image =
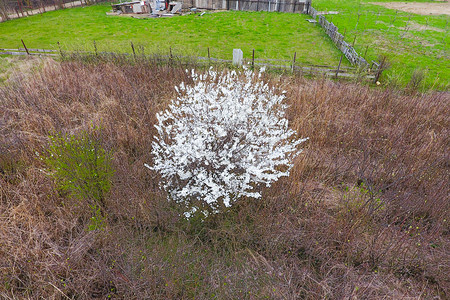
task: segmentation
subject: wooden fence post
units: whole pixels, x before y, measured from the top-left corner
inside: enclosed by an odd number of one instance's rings
[[[95,55],[98,56],[97,48],[95,40],[93,42],[94,47]]]
[[[355,35],[352,45],[352,47],[354,47],[356,39],[357,36]]]
[[[30,15],[28,10],[25,10],[25,11],[28,17]],[[25,8],[27,8],[26,6]],[[28,8],[29,8],[29,7],[28,6]]]
[[[374,79],[374,83],[377,83],[383,71],[386,59],[386,57],[383,57],[378,67],[378,69]]]
[[[60,43],[58,40],[57,44],[59,48],[60,52],[61,58],[64,59],[64,55],[60,45]]]
[[[27,53],[27,55],[31,55],[30,54],[27,47],[26,46],[22,38],[21,41]]]
[[[131,42],[131,46],[133,54],[135,61],[136,59],[137,61],[136,56],[135,50],[133,42]]]
[[[336,71],[335,79],[336,78],[337,80],[338,76],[338,75],[342,61],[343,57],[343,55],[341,55],[338,67]]]
[[[24,15],[21,1],[20,0],[16,1],[18,2],[19,9],[22,15],[23,18],[24,16]]]
[[[253,49],[252,54],[252,69],[254,69],[254,65],[255,55],[255,49]]]
[[[358,18],[356,24],[355,29],[356,31],[360,18],[361,14],[359,12],[358,14]]]
[[[39,10],[41,13],[45,12],[46,12],[45,9],[45,7],[42,0],[39,0],[39,4],[40,4]],[[41,12],[41,7],[43,11],[44,12]]]
[[[293,60],[291,68],[291,71],[294,72],[295,65],[296,59],[296,52],[294,52]]]
[[[367,44],[366,49],[364,53],[364,57],[363,57],[366,61],[366,56],[368,49],[369,46]]]
[[[393,25],[397,17],[398,11],[397,9],[393,19],[391,21],[390,25]],[[387,31],[389,32],[392,26],[389,26]]]

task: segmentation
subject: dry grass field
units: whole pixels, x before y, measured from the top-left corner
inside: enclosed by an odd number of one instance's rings
[[[151,144],[155,131],[155,114],[166,107],[175,94],[174,86],[191,80],[184,68],[151,63],[129,64],[105,62],[87,63],[76,61],[57,62],[50,59],[34,61],[33,65],[12,73],[0,88],[0,299],[349,299],[448,299],[450,294],[449,209],[449,93],[418,94],[413,90],[402,92],[322,79],[312,80],[296,76],[264,74],[263,79],[280,90],[286,90],[290,127],[311,139],[302,146],[305,150],[296,160],[290,176],[265,189],[261,200],[241,199],[230,209],[199,222],[185,220],[159,187],[159,176],[142,165],[151,162]],[[110,192],[105,198],[106,226],[101,230],[86,230],[92,212],[87,205],[58,189],[39,157],[49,147],[49,136],[56,133],[74,135],[91,130],[93,125],[101,127],[98,139],[104,149],[112,153],[112,166],[115,171]]]

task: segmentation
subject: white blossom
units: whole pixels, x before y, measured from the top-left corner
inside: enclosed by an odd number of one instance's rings
[[[190,208],[190,212],[184,214],[188,217],[199,208],[192,204],[193,200],[206,202],[213,212],[217,212],[221,205],[228,207],[241,197],[261,198],[258,186],[268,186],[283,176],[288,176],[293,163],[293,158],[301,152],[297,146],[307,139],[295,139],[296,132],[288,128],[288,121],[284,118],[286,106],[283,102],[285,95],[279,95],[250,71],[246,71],[240,75],[233,71],[222,74],[210,70],[204,74],[197,74],[192,70],[193,85],[181,84],[175,88],[178,94],[166,110],[157,114],[157,133],[152,144],[152,153],[154,157],[153,169],[160,173],[164,189],[168,192],[169,198]]]

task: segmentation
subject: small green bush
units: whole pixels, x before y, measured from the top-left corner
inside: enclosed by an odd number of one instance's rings
[[[73,197],[83,202],[87,202],[93,212],[89,229],[96,229],[101,228],[104,222],[103,211],[105,207],[105,198],[111,187],[111,179],[114,172],[111,165],[111,153],[104,150],[100,143],[98,136],[99,128],[95,128],[91,134],[85,131],[78,135],[67,135],[57,134],[50,137],[51,142],[46,154],[43,159],[48,169],[50,175],[54,178],[57,185],[60,190],[67,192]]]

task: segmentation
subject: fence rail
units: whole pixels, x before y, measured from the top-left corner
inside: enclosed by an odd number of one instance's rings
[[[308,10],[308,14],[315,19],[316,19],[316,18],[318,14],[317,10],[311,6],[310,6]]]
[[[45,49],[36,49],[26,48],[28,49],[22,48],[14,49],[0,48],[0,55],[20,55],[41,56],[59,56],[58,52],[57,50]]]

